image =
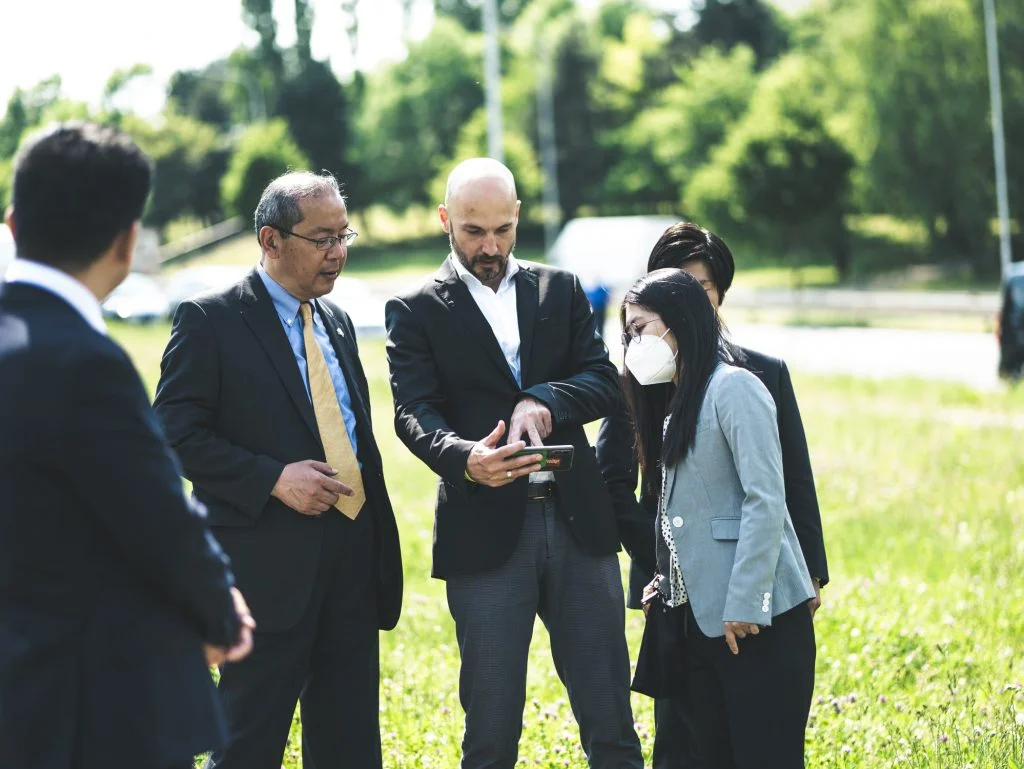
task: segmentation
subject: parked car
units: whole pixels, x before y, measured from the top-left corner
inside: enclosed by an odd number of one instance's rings
[[[1002,305],[996,321],[996,335],[999,342],[1000,354],[998,369],[1000,376],[1017,379],[1024,375],[1024,262],[1017,262],[1010,265],[1002,290]]]
[[[8,267],[15,257],[15,244],[13,236],[7,225],[0,222],[0,278],[2,278]]]
[[[251,268],[238,265],[207,264],[184,268],[171,274],[167,279],[165,289],[168,299],[170,316],[174,313],[181,302],[207,292],[227,288],[242,279]]]
[[[376,296],[367,282],[354,277],[340,276],[335,280],[335,285],[328,298],[348,313],[356,330],[359,339],[383,337],[386,333],[384,321],[385,302]]]
[[[169,307],[167,297],[160,285],[153,277],[139,273],[131,273],[106,299],[101,306],[104,317],[138,323],[147,323],[163,320],[169,317]]]

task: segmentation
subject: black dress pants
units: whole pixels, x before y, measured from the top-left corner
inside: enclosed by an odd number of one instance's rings
[[[773,618],[772,626],[738,641],[739,655],[731,654],[723,637],[708,637],[701,632],[688,605],[670,611],[685,664],[685,693],[680,697],[656,701],[655,769],[802,769],[804,765],[804,736],[813,692],[816,651],[812,617],[803,603]]]
[[[319,569],[310,602],[298,625],[283,632],[261,633],[257,626],[252,654],[240,662],[223,666],[218,688],[231,731],[227,748],[213,753],[206,765],[208,769],[280,769],[297,700],[301,709],[303,766],[307,769],[379,769],[381,763],[379,724],[379,662],[374,570],[375,556],[372,511],[365,508],[353,522],[334,509],[326,514]]]

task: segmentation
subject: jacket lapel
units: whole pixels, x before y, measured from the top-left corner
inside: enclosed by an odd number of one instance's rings
[[[528,367],[531,356],[536,321],[539,304],[538,276],[532,271],[521,265],[519,271],[513,278],[516,284],[516,293],[517,313],[520,337],[520,374],[524,389],[529,381],[528,377]]]
[[[518,387],[515,377],[488,322],[465,285],[460,279],[447,258],[435,276],[436,284],[435,289],[440,298],[454,314],[458,322],[468,327],[487,355],[498,368]]]
[[[257,272],[252,270],[241,286],[239,297],[243,305],[242,316],[264,349],[304,421],[319,441],[319,433],[312,408],[293,353],[272,300]]]

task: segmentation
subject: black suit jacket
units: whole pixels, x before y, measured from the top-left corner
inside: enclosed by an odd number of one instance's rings
[[[820,514],[804,429],[788,369],[784,361],[744,348],[747,361],[745,366],[763,382],[775,402],[782,454],[787,506],[811,576],[820,579],[823,586],[829,579]],[[634,451],[635,441],[632,422],[621,396],[616,412],[602,424],[596,444],[598,461],[615,503],[622,542],[632,560],[630,576],[629,606],[639,609],[642,590],[656,571],[656,536],[654,524],[657,512],[657,500],[643,493],[637,502],[638,466]]]
[[[96,331],[64,300],[45,290],[22,284],[0,285],[0,765],[20,768],[125,767],[125,756],[141,769],[162,769],[220,745],[226,735],[223,719],[202,650],[202,641],[225,646],[235,643],[240,629],[230,594],[231,575],[222,552],[206,528],[201,510],[191,506],[184,495],[177,466],[164,441],[135,368],[120,347]]]
[[[325,460],[313,409],[273,301],[255,269],[238,284],[226,290],[182,303],[175,314],[171,336],[164,354],[155,405],[172,446],[177,450],[196,497],[208,507],[211,527],[231,558],[239,585],[249,604],[260,632],[290,629],[301,617],[311,596],[320,558],[325,517],[303,516],[270,495],[286,464],[310,459]],[[367,501],[361,515],[372,515],[375,520],[378,622],[382,629],[393,629],[399,618],[402,595],[402,567],[397,526],[385,483],[380,454],[372,432],[368,386],[358,355],[354,330],[349,315],[323,298],[315,301],[332,341],[347,382],[357,422],[357,443]]]
[[[597,556],[619,551],[612,504],[582,426],[609,413],[616,400],[617,375],[597,330],[590,306],[574,274],[522,261],[516,277],[522,387],[517,382],[488,323],[448,259],[418,290],[390,300],[386,306],[387,348],[396,413],[395,428],[403,442],[440,477],[437,495],[432,575],[439,578],[472,573],[501,565],[514,551],[522,527],[528,482],[524,478],[498,489],[467,482],[464,475],[472,446],[504,419],[507,428],[517,400],[529,395],[545,403],[552,414],[553,430],[545,443],[575,445],[573,469],[556,473],[558,497],[574,537],[583,550]]]

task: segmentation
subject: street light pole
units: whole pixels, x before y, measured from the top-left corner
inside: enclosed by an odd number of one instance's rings
[[[537,87],[537,116],[538,140],[544,177],[543,196],[543,213],[545,249],[549,252],[558,234],[561,217],[557,169],[557,153],[553,83],[553,57],[550,42],[544,32],[540,30],[538,34]]]
[[[1002,278],[1005,280],[1012,258],[1010,235],[1009,212],[1004,134],[996,20],[994,0],[983,0],[990,90],[994,161],[996,178],[997,205],[1000,234],[1000,258]]]
[[[504,162],[503,143],[503,130],[501,104],[501,81],[500,58],[499,23],[497,0],[484,0],[483,7],[484,46],[484,60],[488,138],[488,153],[492,158]]]

